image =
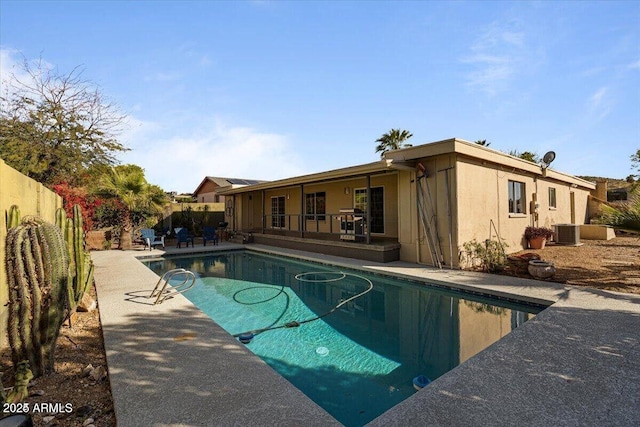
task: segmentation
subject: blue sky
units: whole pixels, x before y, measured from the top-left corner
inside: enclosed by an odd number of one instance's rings
[[[552,168],[572,174],[623,178],[634,172],[629,158],[640,148],[640,1],[566,2],[421,2],[255,1],[247,2],[129,1],[0,1],[0,71],[4,77],[21,60],[41,57],[64,74],[81,65],[85,69],[83,77],[99,85],[102,92],[128,116],[128,126],[118,139],[133,150],[119,157],[124,162],[144,166],[148,180],[168,191],[192,192],[206,175],[272,180],[376,161],[375,140],[393,127],[412,131],[414,145],[455,137],[473,141],[486,138],[494,149],[557,153]]]

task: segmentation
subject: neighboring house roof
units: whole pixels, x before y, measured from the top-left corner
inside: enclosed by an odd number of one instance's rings
[[[201,189],[208,182],[212,182],[221,188],[228,188],[226,187],[235,188],[241,186],[254,185],[256,184],[268,182],[268,181],[250,179],[218,177],[206,176],[196,189],[193,194],[198,194]]]
[[[292,186],[334,179],[338,179],[397,170],[415,170],[418,159],[446,154],[455,153],[506,167],[507,168],[544,176],[588,189],[595,189],[595,184],[586,180],[548,168],[543,171],[540,165],[525,160],[481,145],[455,138],[449,139],[387,152],[380,161],[317,173],[251,185],[240,188],[227,188],[219,190],[219,194],[233,194],[258,190]]]

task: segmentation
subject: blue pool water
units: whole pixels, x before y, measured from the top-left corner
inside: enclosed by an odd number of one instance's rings
[[[173,268],[184,268],[197,274],[198,280],[195,287],[183,295],[233,336],[254,334],[247,347],[346,426],[362,426],[415,392],[412,379],[421,374],[434,380],[499,339],[540,311],[543,307],[524,305],[441,289],[418,283],[318,264],[244,251],[236,251],[188,257],[174,257],[143,261],[159,275]]]

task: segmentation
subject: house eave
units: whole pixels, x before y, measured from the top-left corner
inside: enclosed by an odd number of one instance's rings
[[[384,158],[393,162],[404,162],[417,161],[418,159],[453,153],[474,158],[478,160],[492,163],[507,170],[511,169],[561,181],[591,190],[595,189],[595,184],[577,177],[548,168],[544,168],[540,165],[475,143],[455,138],[396,150],[385,153]]]
[[[240,188],[227,188],[219,190],[219,194],[224,195],[229,195],[242,193],[302,185],[325,181],[350,178],[353,177],[370,175],[380,173],[385,173],[391,171],[395,172],[395,168],[389,167],[385,159],[375,162],[317,173],[267,182],[266,183],[256,184]]]

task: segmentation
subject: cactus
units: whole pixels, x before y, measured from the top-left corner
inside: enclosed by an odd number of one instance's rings
[[[15,374],[15,383],[12,389],[6,397],[6,403],[19,403],[29,396],[28,388],[29,383],[34,376],[32,372],[29,368],[29,361],[23,361],[18,363]]]
[[[67,218],[66,211],[62,208],[57,208],[55,214],[55,224],[62,230],[64,230],[66,226],[66,222]]]
[[[59,208],[56,214],[56,224],[60,227],[65,239],[70,257],[70,264],[68,298],[71,310],[75,309],[82,296],[89,288],[93,280],[93,264],[91,260],[90,255],[85,249],[85,244],[81,209],[79,205],[74,205],[73,210],[73,218],[67,218],[64,210]]]
[[[7,217],[6,225],[7,229],[18,226],[20,222],[20,211],[17,205],[12,205],[9,210]]]
[[[34,217],[25,217],[19,226],[9,229],[6,240],[5,257],[9,296],[8,307],[8,334],[13,363],[17,366],[21,361],[28,360],[35,378],[53,371],[55,343],[68,309],[67,291],[69,284],[69,254],[60,229],[54,225]]]

